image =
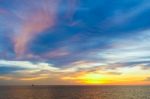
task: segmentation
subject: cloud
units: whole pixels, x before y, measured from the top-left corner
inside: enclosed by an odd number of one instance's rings
[[[54,59],[57,58],[63,57],[69,55],[70,54],[68,50],[64,48],[57,48],[59,49],[54,49],[54,50],[46,53],[41,56],[43,56],[51,59],[54,58]]]
[[[13,78],[10,77],[0,76],[0,80],[11,80]]]
[[[146,10],[150,9],[149,5],[150,5],[149,3],[145,3],[143,0],[142,3],[141,1],[139,5],[132,6],[132,8],[129,8],[131,9],[126,11],[120,10],[116,10],[114,14],[114,17],[110,19],[113,19],[112,22],[113,20],[113,24],[119,24],[117,25],[122,24],[128,22],[129,22],[142,13]]]
[[[150,77],[148,77],[143,81],[150,81]]]
[[[108,75],[121,75],[123,73],[119,72],[107,72]]]
[[[28,4],[24,3],[28,6],[28,9],[21,7],[22,8],[15,10],[17,11],[13,11],[16,15],[19,19],[20,17],[21,22],[18,30],[14,31],[16,32],[14,37],[13,40],[14,44],[14,48],[15,52],[18,57],[22,56],[26,53],[28,49],[29,43],[31,43],[34,38],[40,34],[44,33],[46,30],[54,28],[55,25],[59,23],[60,22],[56,19],[59,18],[59,14],[62,13],[62,9],[60,9],[64,3],[59,1],[60,0],[49,0],[39,1],[37,4],[37,1],[33,0],[30,4],[26,3]],[[73,2],[70,2],[70,0],[68,0],[67,0],[65,6],[67,3],[67,8],[62,8],[66,11],[63,13],[69,14],[66,16],[72,16],[71,13],[74,13],[75,6],[76,4],[76,0],[71,0]],[[71,4],[72,6],[69,5]],[[22,3],[21,4],[22,6]],[[50,5],[52,6],[49,6]],[[23,12],[25,13],[22,13]]]
[[[40,5],[38,6],[39,8],[33,10],[32,7],[30,12],[23,12],[26,13],[26,16],[22,17],[24,18],[22,24],[21,23],[21,28],[18,32],[16,36],[14,38],[14,45],[15,51],[17,55],[17,56],[21,56],[22,55],[26,52],[28,44],[34,37],[35,36],[41,33],[47,29],[52,27],[52,25],[53,27],[56,21],[56,17],[57,13],[56,10],[58,5],[57,3],[59,2],[51,0],[51,2],[53,6],[48,7],[49,3],[45,2],[40,2],[43,3],[44,3],[44,5]]]
[[[11,67],[18,68],[22,68],[32,70],[36,70],[34,71],[39,70],[53,70],[51,71],[55,70],[54,71],[59,69],[57,68],[52,66],[51,64],[45,63],[39,62],[41,63],[33,63],[29,61],[14,61],[4,60],[0,60],[0,67],[9,67],[13,68]]]
[[[32,77],[28,78],[22,78],[19,80],[27,81],[31,81],[35,80],[33,81],[37,80],[46,79],[50,77],[44,76],[42,77],[38,77],[30,78]]]
[[[149,40],[149,36],[150,38],[149,33],[150,31],[149,30],[145,30],[140,32],[134,36],[135,35],[125,38],[121,38],[117,40],[114,40],[114,42],[112,42],[112,48],[104,50],[104,51],[99,53],[98,56],[104,58],[105,58],[105,61],[106,59],[108,63],[122,63],[133,62],[148,61],[149,59],[149,54],[150,54],[149,52],[150,46],[148,42]]]
[[[6,14],[8,12],[4,9],[1,9],[0,7],[0,15]]]

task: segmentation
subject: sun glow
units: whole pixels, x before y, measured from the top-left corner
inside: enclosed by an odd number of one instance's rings
[[[82,80],[80,81],[86,84],[101,84],[106,83],[104,81],[104,77],[102,75],[94,73],[90,73],[83,75],[79,78]]]

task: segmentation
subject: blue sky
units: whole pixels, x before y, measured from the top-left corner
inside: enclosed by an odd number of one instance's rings
[[[150,59],[150,46],[149,42],[150,38],[150,22],[149,18],[150,14],[150,2],[147,0],[99,0],[95,1],[91,0],[29,0],[31,1],[23,0],[0,0],[0,80],[0,84],[4,84],[7,82],[9,85],[10,80],[18,84],[28,84],[32,83],[45,84],[77,84],[84,83],[84,79],[76,79],[82,71],[86,74],[90,73],[94,73],[98,70],[100,70],[99,75],[107,75],[120,74],[117,76],[121,77],[124,72],[124,68],[131,68],[129,69],[140,67],[139,71],[140,71],[143,78],[139,79],[138,78],[138,82],[142,82],[145,84],[145,79],[149,78],[150,73],[143,75],[143,71],[147,68],[149,69]],[[122,70],[113,70],[118,68]],[[149,83],[147,80],[146,84]],[[78,82],[80,80],[83,82]]]

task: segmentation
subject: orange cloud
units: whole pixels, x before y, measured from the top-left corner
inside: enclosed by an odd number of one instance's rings
[[[149,78],[148,73],[149,75],[149,70],[143,70],[139,67],[141,66],[137,66],[133,67],[125,67],[119,68],[116,70],[104,70],[88,71],[81,71],[73,73],[70,75],[66,75],[61,78],[62,80],[71,81],[75,82],[76,83],[92,85],[101,85],[99,84],[104,85],[145,85],[150,84]],[[137,73],[138,71],[138,75]]]
[[[0,80],[9,80],[13,79],[13,78],[5,76],[0,76]]]
[[[30,77],[32,78],[22,78],[19,80],[28,81],[39,80],[43,79],[47,79],[49,77],[32,77],[34,78]]]

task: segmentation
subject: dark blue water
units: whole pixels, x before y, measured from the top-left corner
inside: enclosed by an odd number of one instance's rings
[[[0,99],[150,99],[150,86],[33,86],[35,87],[29,86],[12,87],[4,86],[6,87],[2,86],[0,88]]]

